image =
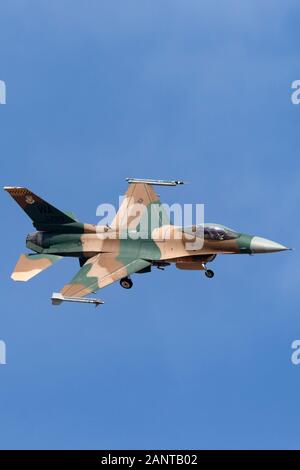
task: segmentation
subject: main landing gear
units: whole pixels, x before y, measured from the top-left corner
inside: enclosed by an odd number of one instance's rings
[[[130,278],[126,277],[127,278],[124,278],[120,280],[120,284],[123,288],[128,289],[132,288],[133,284],[132,280]]]
[[[205,270],[205,274],[207,278],[213,278],[214,276],[214,271],[213,271],[209,269],[208,270],[205,263],[203,263],[202,265],[203,267],[204,272]]]

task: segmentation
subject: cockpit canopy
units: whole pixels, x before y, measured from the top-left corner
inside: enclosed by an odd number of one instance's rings
[[[209,240],[225,240],[234,239],[239,236],[238,232],[234,231],[234,230],[219,224],[211,224],[207,224],[190,226],[191,227],[184,227],[184,232],[195,235],[201,238],[204,234],[204,239]]]

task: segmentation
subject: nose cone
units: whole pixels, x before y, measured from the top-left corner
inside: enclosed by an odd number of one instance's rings
[[[290,249],[276,242],[263,238],[255,236],[251,239],[250,246],[250,251],[253,253],[269,253],[283,251]]]

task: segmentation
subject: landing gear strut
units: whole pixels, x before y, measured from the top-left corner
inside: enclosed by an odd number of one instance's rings
[[[213,278],[214,276],[214,271],[213,271],[209,269],[208,270],[205,263],[202,264],[202,265],[205,272],[206,277],[209,278]]]
[[[130,278],[126,277],[127,278],[124,278],[120,280],[120,284],[123,288],[128,289],[132,288],[133,284],[132,280]]]

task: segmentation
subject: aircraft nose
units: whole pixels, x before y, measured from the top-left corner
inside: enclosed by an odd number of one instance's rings
[[[250,246],[250,251],[253,253],[269,253],[283,251],[290,249],[276,242],[263,238],[255,236],[251,239]]]

